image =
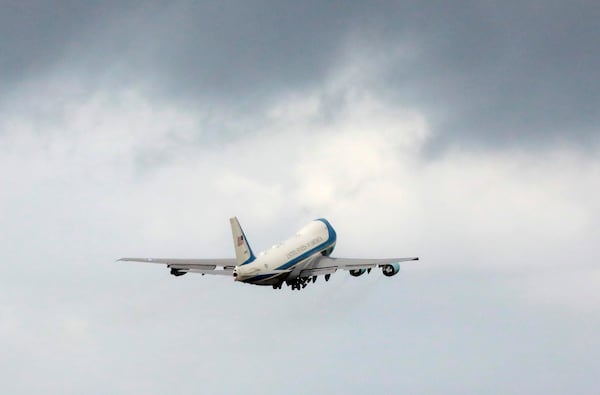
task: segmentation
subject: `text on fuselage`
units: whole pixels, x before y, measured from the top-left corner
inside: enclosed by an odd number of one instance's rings
[[[293,257],[297,256],[309,250],[313,247],[323,242],[323,236],[319,236],[302,245],[292,250],[285,255],[289,259]]]

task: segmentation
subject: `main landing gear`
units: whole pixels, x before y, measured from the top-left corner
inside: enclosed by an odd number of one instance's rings
[[[315,283],[317,279],[317,276],[312,276],[310,277],[306,277],[298,278],[291,280],[285,281],[285,284],[291,287],[292,290],[299,290],[304,289],[307,285],[311,283]],[[278,284],[272,285],[273,289],[282,289],[283,282]],[[324,275],[325,281],[329,281],[331,274]]]
[[[291,281],[286,281],[286,284],[292,288],[292,290],[300,290],[305,288],[308,284],[316,282],[317,276],[311,276],[313,277],[308,277],[298,278]]]

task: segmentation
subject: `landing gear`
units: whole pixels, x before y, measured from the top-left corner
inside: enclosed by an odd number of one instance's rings
[[[306,288],[306,286],[312,283],[316,283],[318,276],[312,276],[308,277],[300,277],[286,280],[285,283],[288,286],[293,290],[300,290]],[[331,277],[331,273],[324,275],[325,281],[329,281],[330,277]],[[274,289],[278,288],[280,289],[283,283],[277,285],[273,285]]]
[[[299,290],[303,289],[312,281],[314,282],[313,278],[309,277],[304,277],[306,278],[298,278],[291,281],[286,281],[287,286],[291,286],[292,290]]]

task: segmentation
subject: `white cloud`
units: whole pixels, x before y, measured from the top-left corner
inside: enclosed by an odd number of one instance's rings
[[[29,231],[36,218],[52,218],[53,225],[76,228],[84,218],[93,228],[110,217],[114,227],[139,228],[139,233],[156,241],[181,239],[178,248],[202,236],[204,224],[215,226],[232,214],[260,225],[259,233],[279,224],[282,218],[300,223],[313,216],[330,216],[342,227],[349,246],[366,239],[384,254],[419,254],[429,258],[429,266],[515,266],[556,262],[570,255],[598,221],[598,189],[592,182],[600,167],[594,157],[580,157],[572,152],[548,152],[532,157],[523,152],[479,153],[452,151],[437,159],[423,159],[419,154],[429,134],[424,117],[417,112],[395,108],[366,95],[352,94],[344,99],[344,106],[332,119],[323,120],[311,94],[277,105],[276,115],[260,134],[208,149],[193,143],[202,132],[202,114],[183,112],[128,90],[113,95],[103,92],[61,106],[64,116],[44,128],[24,116],[4,122],[2,142],[9,154],[3,157],[2,176],[11,187],[3,190],[0,200],[21,216],[27,213],[28,221],[18,220],[6,211],[2,214],[23,233]],[[293,110],[306,101],[311,103],[309,112]],[[140,173],[140,157],[148,158]],[[210,234],[209,241],[219,240],[222,236]],[[47,221],[40,221],[39,228],[48,227]]]
[[[326,104],[321,92],[298,96],[270,111],[261,130],[225,144],[208,146],[197,143],[206,126],[202,112],[189,112],[129,90],[116,93],[100,92],[81,100],[59,100],[58,118],[34,119],[19,111],[0,123],[0,143],[6,152],[0,159],[0,176],[5,187],[0,190],[2,284],[9,297],[0,302],[0,332],[12,341],[11,355],[23,355],[14,369],[27,366],[27,359],[68,364],[81,359],[105,368],[118,366],[117,380],[126,388],[191,388],[198,377],[217,387],[226,373],[205,375],[188,366],[211,371],[206,360],[197,366],[197,347],[220,364],[236,359],[248,364],[259,355],[262,362],[278,365],[281,360],[275,351],[264,353],[258,343],[272,340],[286,347],[288,332],[301,339],[307,334],[332,340],[344,329],[365,340],[343,322],[358,319],[367,334],[382,329],[365,324],[363,313],[372,311],[370,319],[390,333],[395,332],[379,320],[384,316],[404,331],[402,313],[410,316],[419,331],[444,309],[466,316],[479,308],[478,301],[456,296],[457,287],[429,288],[423,295],[409,280],[421,286],[446,273],[516,276],[502,296],[513,303],[589,312],[598,311],[597,273],[592,265],[598,254],[593,238],[598,222],[600,191],[597,182],[600,166],[596,158],[569,151],[548,152],[535,155],[514,151],[476,153],[454,150],[433,160],[420,155],[429,135],[426,119],[415,110],[398,109],[365,93],[344,95],[340,109],[324,117]],[[374,274],[360,284],[339,272],[326,288],[320,284],[301,298],[295,294],[233,285],[228,280],[186,276],[174,281],[161,268],[114,264],[112,260],[122,255],[231,256],[228,216],[238,214],[255,248],[268,247],[314,217],[329,217],[338,231],[338,255],[420,255],[423,262],[407,268],[400,290]],[[87,388],[83,377],[102,383],[102,372],[80,365],[81,380],[67,388],[60,380],[66,376],[55,371],[54,389]],[[317,355],[331,362],[328,347],[339,353],[354,345],[351,340],[318,342]],[[164,382],[157,387],[149,384],[159,372],[182,368],[188,380]],[[415,298],[395,311],[386,304],[399,296]],[[431,309],[422,323],[410,305]],[[272,322],[282,332],[265,334],[262,322]],[[370,347],[395,347],[386,340],[370,340]],[[450,350],[439,365],[442,369],[453,364]],[[289,354],[305,362],[309,357],[300,351]],[[78,347],[88,347],[98,354],[92,358]],[[565,276],[564,263],[578,268]],[[470,277],[457,285],[471,290]],[[459,323],[451,322],[455,335],[462,333]],[[444,304],[447,298],[457,298],[459,305]],[[478,350],[470,350],[472,360],[477,360]],[[43,334],[26,329],[38,325]],[[130,367],[147,358],[137,370]],[[464,303],[466,311],[452,309]],[[398,358],[389,354],[386,363]]]

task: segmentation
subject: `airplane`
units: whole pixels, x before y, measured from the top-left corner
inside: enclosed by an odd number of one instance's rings
[[[128,261],[166,264],[172,275],[179,276],[189,273],[195,273],[231,276],[237,282],[266,286],[271,286],[275,289],[281,289],[283,283],[295,290],[301,290],[311,283],[315,283],[318,276],[324,276],[326,283],[334,272],[340,269],[348,271],[351,276],[357,277],[369,272],[376,267],[381,268],[384,275],[388,277],[396,275],[400,269],[399,262],[410,261],[418,261],[419,257],[378,259],[342,258],[331,257],[337,241],[337,234],[329,221],[323,218],[313,220],[302,228],[294,236],[255,256],[236,216],[230,222],[236,259],[189,259],[167,258],[121,258],[117,261]]]

